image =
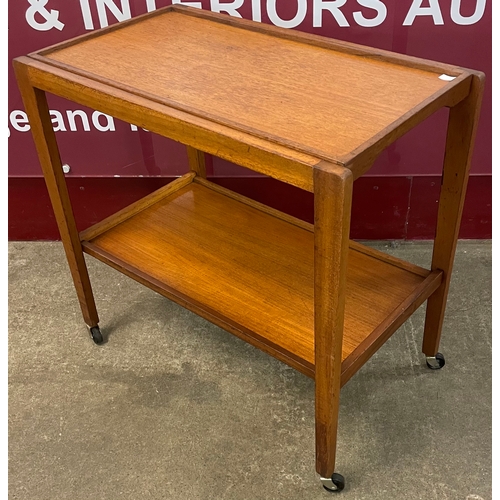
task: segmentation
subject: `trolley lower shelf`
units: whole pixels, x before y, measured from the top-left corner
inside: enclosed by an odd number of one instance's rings
[[[84,251],[304,373],[314,378],[314,238],[313,227],[198,178],[189,174],[81,234]],[[389,337],[429,296],[441,283],[443,273],[429,271],[351,241],[349,254],[343,348],[342,385],[346,382]]]

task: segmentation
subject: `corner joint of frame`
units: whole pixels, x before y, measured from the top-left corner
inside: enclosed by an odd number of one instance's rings
[[[480,89],[480,92],[483,92],[485,84],[486,76],[484,72],[474,70],[470,72],[472,79],[471,88],[473,85],[476,89]]]
[[[33,60],[27,56],[20,56],[15,58],[12,61],[14,68],[27,68]]]
[[[189,12],[192,10],[192,6],[191,8],[187,5],[185,5],[177,3],[178,4],[173,4],[165,8],[165,12]]]
[[[32,62],[32,59],[26,56],[20,56],[12,60],[12,63],[17,79],[22,78],[29,81],[30,78],[29,71]]]
[[[467,70],[468,72],[472,77],[472,79],[477,80],[482,83],[484,83],[486,76],[484,72],[476,70]]]
[[[326,174],[334,177],[344,183],[347,182],[352,181],[353,175],[351,169],[347,167],[344,163],[333,163],[326,161],[322,160],[314,166],[314,176],[322,175]]]

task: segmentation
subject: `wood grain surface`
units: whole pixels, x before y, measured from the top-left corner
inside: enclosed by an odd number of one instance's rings
[[[340,397],[343,354],[344,336],[346,332],[344,317],[346,302],[347,277],[350,264],[349,239],[353,181],[351,171],[345,168],[329,165],[327,169],[316,168],[314,172],[314,335],[315,361],[315,415],[316,443],[316,470],[321,477],[331,477],[335,469],[338,416]]]
[[[144,128],[192,147],[309,191],[313,190],[312,167],[318,163],[318,158],[265,140],[254,136],[185,112],[91,79],[26,57],[19,57],[16,62],[25,66],[31,80],[36,87],[43,90],[111,115],[117,118]]]
[[[328,159],[338,159],[347,155],[424,101],[451,84],[438,79],[438,73],[285,39],[173,11],[169,11],[103,34],[46,54],[48,60],[57,61],[83,74],[169,105],[295,148],[315,152]]]
[[[166,289],[187,298],[209,313],[243,326],[261,341],[295,359],[302,360],[310,367],[314,367],[314,275],[313,271],[314,249],[314,234],[199,184],[193,183],[92,240],[92,254],[98,257],[101,251],[128,265],[132,269],[165,285]],[[343,360],[416,289],[425,278],[356,250],[350,250],[349,254]]]
[[[442,283],[436,292],[428,299],[422,351],[428,356],[434,356],[438,351],[446,307],[448,293],[465,198],[475,139],[480,112],[485,80],[484,74],[478,73],[472,76],[471,92],[467,98],[450,110],[438,214],[436,234],[433,252],[432,265],[432,270],[442,270],[444,274]]]
[[[153,205],[163,198],[167,197],[177,190],[192,182],[195,176],[195,172],[189,172],[146,196],[117,212],[95,224],[80,233],[80,240],[90,240],[105,232],[124,221],[134,216],[141,211]]]
[[[202,178],[206,178],[206,170],[205,153],[195,148],[188,146],[187,149],[188,160],[189,166],[192,171],[196,173],[196,175]]]
[[[48,104],[45,93],[31,84],[27,66],[15,61],[14,66],[19,87],[25,108],[28,115],[32,133],[36,148],[65,252],[84,320],[88,327],[94,327],[98,325],[99,320],[92,289],[76,225],[64,175],[59,151],[49,112]]]

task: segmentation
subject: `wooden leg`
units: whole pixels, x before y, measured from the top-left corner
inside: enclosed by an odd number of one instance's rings
[[[330,478],[335,469],[335,463],[341,372],[344,314],[351,205],[353,181],[351,171],[331,164],[324,167],[320,164],[314,169],[315,222],[314,232],[315,238],[314,276],[315,290],[314,300],[315,308],[315,398],[316,420],[316,470],[323,478]]]
[[[441,190],[438,213],[437,227],[432,260],[432,270],[444,270],[443,280],[439,288],[428,299],[422,349],[425,355],[432,357],[438,352],[449,287],[464,202],[477,126],[484,83],[484,74],[473,75],[469,96],[454,107],[450,111]]]
[[[85,322],[90,327],[96,327],[99,321],[86,265],[72,210],[57,144],[51,121],[45,93],[31,85],[27,66],[16,61],[14,65],[21,94],[29,120],[36,147],[61,237],[83,315]]]
[[[206,172],[205,157],[205,153],[192,147],[187,146],[188,159],[190,170],[194,171],[199,176],[203,178],[207,178]]]

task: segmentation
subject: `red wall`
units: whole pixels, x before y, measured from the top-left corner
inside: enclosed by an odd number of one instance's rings
[[[205,0],[194,2],[174,0],[175,3],[196,4],[204,8],[309,32],[480,70],[487,75],[486,89],[474,155],[468,201],[464,215],[463,237],[491,238],[491,27],[491,0],[302,0]],[[101,27],[169,4],[173,0],[61,0],[25,1],[17,0],[9,4],[9,149],[10,202],[9,219],[11,239],[49,239],[55,237],[48,205],[44,210],[46,197],[37,159],[10,62],[12,58]],[[91,218],[79,210],[77,216],[80,226],[88,225],[93,219],[104,217],[110,210],[128,203],[136,185],[135,197],[153,187],[156,181],[140,180],[140,176],[173,177],[186,171],[187,159],[183,146],[143,130],[134,130],[127,124],[55,97],[48,96],[63,160],[72,167],[68,177],[77,185],[82,176],[94,195],[103,194]],[[369,190],[362,196],[354,197],[353,238],[427,238],[433,236],[435,205],[444,150],[447,110],[442,110],[395,143],[382,154],[368,174],[358,182],[357,192]],[[310,214],[305,195],[260,178],[246,188],[247,193],[307,219]],[[214,157],[210,173],[231,185],[246,189],[235,177],[254,174]],[[110,182],[110,177],[135,177],[135,182]],[[381,188],[386,195],[380,197]]]

